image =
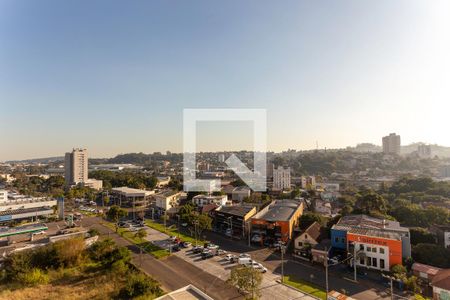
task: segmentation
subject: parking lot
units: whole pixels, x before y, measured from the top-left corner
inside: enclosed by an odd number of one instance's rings
[[[229,252],[206,259],[202,259],[201,254],[192,252],[192,247],[188,248],[181,248],[180,251],[174,252],[173,254],[194,265],[208,273],[215,276],[217,279],[226,280],[228,279],[232,268],[239,264],[236,262],[232,263],[226,260],[225,257],[227,253],[238,255],[241,253]],[[269,270],[263,274],[263,280],[261,285],[262,299],[315,299],[298,291],[277,282],[280,278],[280,275],[274,273],[268,268]],[[169,236],[146,226],[147,235],[146,239],[154,244],[166,249],[168,249],[172,243]],[[258,261],[256,257],[256,261],[264,265],[263,261]],[[212,286],[215,282],[210,282]]]

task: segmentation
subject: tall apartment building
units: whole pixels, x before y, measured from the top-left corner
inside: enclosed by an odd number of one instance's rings
[[[278,190],[286,190],[290,189],[291,185],[291,182],[290,167],[285,168],[280,166],[276,167],[278,168],[273,167],[273,189]]]
[[[397,135],[394,133],[389,134],[389,135],[382,138],[383,150],[384,153],[389,154],[395,154],[399,155],[400,154],[400,150],[401,142],[400,135]]]
[[[422,158],[431,158],[432,154],[431,145],[420,144],[419,146],[418,144],[418,148],[417,152],[419,157]]]
[[[88,179],[88,155],[86,149],[79,149],[77,148],[72,151],[65,154],[65,176],[66,184],[71,185],[75,185],[81,183],[85,183]]]

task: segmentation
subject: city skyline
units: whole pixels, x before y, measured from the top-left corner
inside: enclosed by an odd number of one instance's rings
[[[0,161],[58,155],[76,146],[89,148],[93,157],[108,157],[128,152],[182,151],[182,116],[184,108],[263,108],[267,110],[268,150],[277,152],[289,149],[315,150],[317,141],[320,148],[342,148],[364,142],[381,145],[381,138],[391,132],[401,134],[403,146],[418,141],[450,147],[450,137],[445,132],[450,93],[450,61],[447,55],[450,51],[450,3],[443,1],[380,1],[369,3],[343,1],[338,4],[287,2],[282,5],[266,2],[227,2],[219,5],[201,1],[192,3],[138,2],[131,4],[97,1],[86,11],[84,4],[46,1],[24,5],[15,1],[3,1],[0,5],[0,103],[4,124],[0,129],[0,138],[6,146],[0,147]],[[249,148],[251,128],[209,124],[203,131],[205,150]]]

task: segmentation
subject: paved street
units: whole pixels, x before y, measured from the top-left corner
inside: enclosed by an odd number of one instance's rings
[[[140,255],[139,248],[118,235],[110,229],[104,226],[99,224],[100,218],[85,218],[83,221],[84,226],[91,228],[96,228],[104,236],[109,236],[115,240],[118,245],[128,247],[132,252],[133,257],[132,261],[135,265],[140,266],[142,270],[159,281],[165,290],[170,291],[180,288],[189,284],[193,284],[204,291],[215,299],[243,299],[242,295],[233,287],[228,284],[223,280],[214,276],[176,256],[171,256],[165,259],[159,260],[154,258],[150,255],[146,254]]]
[[[228,280],[232,268],[238,265],[235,263],[228,263],[223,257],[217,256],[203,261],[200,254],[194,254],[190,249],[183,249],[178,252],[175,252],[174,255],[179,257],[185,261],[198,267],[219,279],[224,280]],[[261,292],[262,296],[261,299],[300,299],[311,300],[315,299],[296,290],[281,284],[275,281],[280,280],[280,276],[273,273],[269,270],[267,273],[263,274],[263,281],[261,285]],[[165,247],[167,249],[170,244],[168,240],[169,236],[165,234],[150,228],[146,228],[148,233],[147,240],[161,247]],[[251,257],[255,260],[259,262],[255,257]]]

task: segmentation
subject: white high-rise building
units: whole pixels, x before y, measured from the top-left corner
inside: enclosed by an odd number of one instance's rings
[[[218,158],[220,163],[223,163],[225,160],[225,155],[223,154],[219,154]]]
[[[419,146],[418,144],[418,150],[417,150],[419,157],[424,158],[431,158],[432,154],[431,145],[420,144]]]
[[[65,154],[65,179],[67,185],[75,185],[81,183],[85,183],[88,179],[88,154],[86,149],[73,149],[73,151]]]
[[[391,134],[382,138],[383,150],[384,153],[389,154],[395,154],[400,155],[401,145],[401,140],[400,135],[396,135],[395,133],[391,133]]]
[[[273,189],[278,190],[289,190],[291,186],[291,182],[290,167],[285,168],[280,166],[277,168],[273,167]]]

